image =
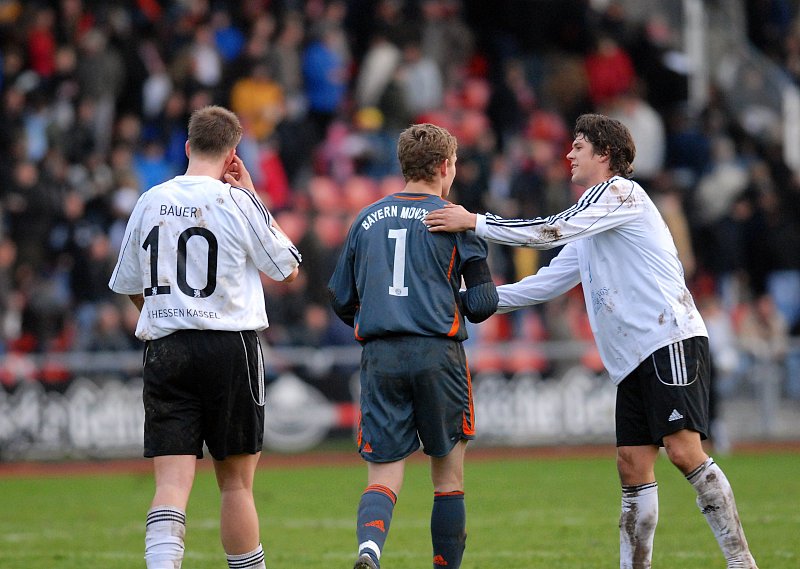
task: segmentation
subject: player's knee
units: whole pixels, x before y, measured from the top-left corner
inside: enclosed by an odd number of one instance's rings
[[[617,453],[617,469],[621,480],[624,481],[632,477],[637,471],[635,462],[630,455],[622,453]]]
[[[618,447],[617,452],[617,467],[621,483],[624,485],[633,485],[652,482],[655,478],[653,468],[655,456],[649,450],[645,451],[644,447],[634,447],[634,450],[626,447]]]
[[[665,440],[665,451],[670,461],[683,473],[688,473],[704,461],[706,457],[702,449],[697,449],[690,445],[682,444],[676,441],[669,442]]]
[[[463,473],[455,469],[447,469],[443,470],[434,468],[432,471],[432,480],[435,492],[458,492],[463,491],[464,486],[463,479]]]

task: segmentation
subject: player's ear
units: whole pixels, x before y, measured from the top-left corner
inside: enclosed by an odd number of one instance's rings
[[[236,150],[237,149],[233,148],[228,151],[228,152],[226,156],[225,165],[226,163],[226,170],[230,165],[233,161],[236,154]]]
[[[188,159],[190,156],[190,145],[188,139],[185,143],[185,154]]]
[[[609,163],[610,161],[611,156],[610,151],[607,151],[603,152],[599,152],[596,154],[597,158],[597,161],[601,163]]]

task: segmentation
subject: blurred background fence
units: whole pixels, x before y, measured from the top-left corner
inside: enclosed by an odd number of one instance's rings
[[[4,371],[0,393],[0,460],[49,460],[71,458],[124,458],[141,456],[143,416],[140,351],[110,353],[73,353],[42,357],[5,357],[0,362]],[[469,359],[482,362],[472,377],[478,428],[476,444],[489,446],[606,444],[613,443],[615,388],[604,374],[581,363],[592,344],[545,342],[535,347],[538,355],[548,361],[548,372],[513,361],[515,349],[530,351],[530,346],[517,346],[513,342],[498,346],[495,354],[470,352]],[[303,452],[332,441],[352,440],[357,418],[359,347],[314,349],[269,349],[265,439],[267,450],[277,452]],[[717,403],[712,435],[719,451],[724,452],[742,442],[800,440],[800,409],[783,396],[787,370],[783,363],[742,357],[734,368],[714,381]]]

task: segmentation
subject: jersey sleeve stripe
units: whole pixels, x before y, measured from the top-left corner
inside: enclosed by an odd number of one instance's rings
[[[130,232],[124,245],[121,251],[120,260],[117,264],[114,271],[112,276],[111,289],[115,290],[117,280],[119,276],[119,273],[122,262],[123,257],[124,257],[133,234],[133,232]]]
[[[242,213],[264,251],[267,256],[282,276],[287,276],[269,252],[260,235],[247,215],[242,209],[234,198],[232,190],[230,194],[234,202]],[[274,231],[270,224],[270,217],[268,212],[261,202],[247,190],[235,186],[231,186],[231,190],[236,189],[247,195],[250,200],[254,203],[262,215],[266,226],[274,235]],[[290,251],[295,258],[297,258],[296,249],[292,244]]]
[[[490,213],[485,214],[487,225],[503,226],[508,227],[524,227],[542,225],[551,225],[556,221],[563,218],[565,221],[576,215],[598,201],[606,189],[612,182],[614,178],[595,186],[580,200],[575,204],[566,210],[558,214],[544,218],[541,217],[532,219],[504,219]]]
[[[270,216],[268,211],[262,202],[250,191],[244,188],[236,186],[231,186],[231,190],[230,194],[233,199],[233,189],[238,190],[246,197],[252,202],[256,209],[260,211],[268,225],[269,223]]]
[[[264,205],[253,193],[246,189],[236,186],[231,186],[231,189],[236,189],[242,191],[245,195],[263,215],[265,219],[265,224],[269,231],[275,236],[276,232],[272,225],[272,217],[268,209]],[[293,244],[289,251],[298,262],[301,262],[301,258],[297,249]]]

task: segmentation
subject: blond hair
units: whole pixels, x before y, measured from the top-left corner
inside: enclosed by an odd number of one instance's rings
[[[406,181],[423,181],[430,182],[435,179],[437,168],[444,160],[454,158],[457,148],[457,139],[444,128],[428,123],[412,125],[400,134],[398,142],[398,157],[403,175]]]

